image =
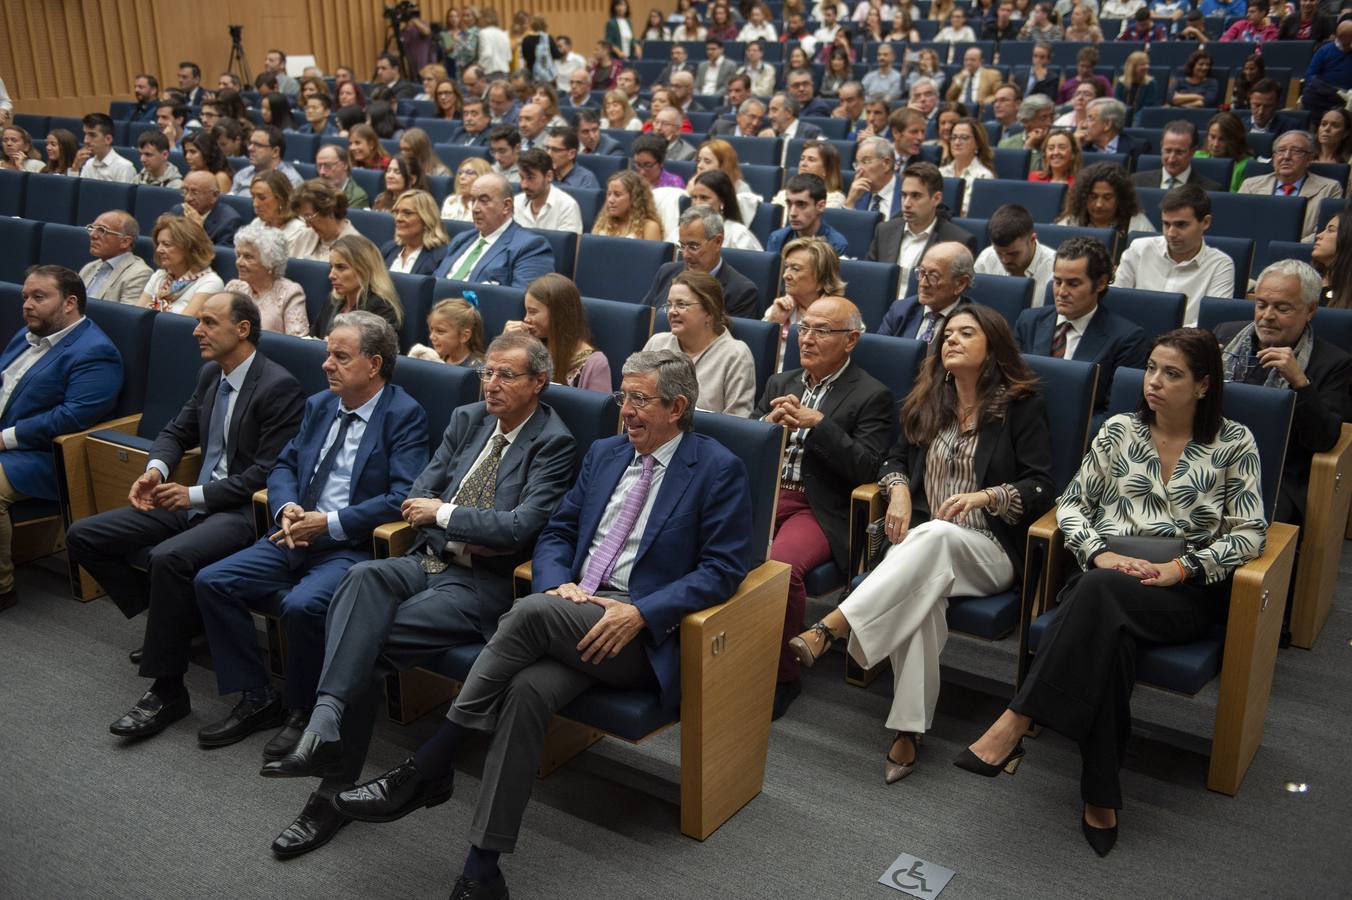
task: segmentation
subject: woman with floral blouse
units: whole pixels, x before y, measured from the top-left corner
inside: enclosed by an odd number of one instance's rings
[[[1130,731],[1134,652],[1137,642],[1174,644],[1200,639],[1225,615],[1233,570],[1262,554],[1267,533],[1260,488],[1261,466],[1255,441],[1247,427],[1222,417],[1223,370],[1220,349],[1210,331],[1182,328],[1156,337],[1146,369],[1138,412],[1110,417],[1096,436],[1082,466],[1059,500],[1057,522],[1066,544],[1085,571],[1071,579],[1059,595],[1057,613],[1042,636],[1035,663],[1012,702],[992,726],[955,761],[960,768],[989,777],[1015,770],[1025,753],[1020,738],[1034,721],[1079,742],[1082,759],[1082,833],[1095,852],[1104,857],[1115,844],[1121,797],[1119,770]],[[1156,546],[1139,546],[1146,535]]]

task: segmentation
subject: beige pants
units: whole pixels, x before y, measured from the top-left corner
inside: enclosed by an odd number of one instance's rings
[[[9,510],[12,505],[26,497],[11,485],[4,471],[3,464],[0,462],[0,593],[11,591],[14,586],[14,568],[11,544],[13,530]]]
[[[931,520],[912,529],[901,543],[892,547],[877,567],[839,607],[850,625],[849,652],[866,669],[890,658],[895,692],[886,725],[894,731],[924,733],[932,724],[940,687],[939,656],[947,640],[946,611],[949,596],[984,596],[1008,589],[1013,580],[1013,568],[1001,545],[982,534],[943,520]]]

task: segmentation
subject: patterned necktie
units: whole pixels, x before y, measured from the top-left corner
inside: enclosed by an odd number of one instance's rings
[[[869,210],[875,212],[880,212],[882,199],[881,194],[875,193],[873,196],[869,206]]]
[[[337,456],[343,448],[351,425],[356,416],[354,412],[338,411],[339,426],[335,437],[309,482],[301,501],[302,508],[307,511],[317,510],[318,501],[335,464]]]
[[[209,428],[207,441],[204,449],[202,465],[197,484],[204,485],[212,481],[212,474],[220,462],[225,450],[225,436],[228,425],[227,418],[229,395],[235,390],[223,374],[220,381]]]
[[[506,437],[500,434],[493,437],[488,455],[474,468],[464,480],[453,501],[456,505],[484,509],[492,507],[501,458],[507,443]]]
[[[1067,336],[1071,326],[1069,320],[1059,324],[1056,328],[1053,338],[1051,348],[1051,355],[1056,358],[1064,358],[1066,352],[1067,342]]]
[[[1178,181],[1173,175],[1167,175],[1165,179],[1164,186],[1165,189],[1172,189],[1178,185]]]
[[[593,594],[612,572],[620,552],[632,531],[645,502],[651,485],[656,458],[649,454],[642,457],[642,470],[636,485],[629,490],[619,515],[594,555],[588,561],[583,579],[579,586],[584,593]]]
[[[1292,184],[1286,184],[1278,186],[1283,196],[1290,196],[1294,193],[1296,185]]]
[[[939,318],[939,314],[930,310],[924,317],[924,324],[921,332],[919,336],[919,340],[928,344],[933,340]]]
[[[483,251],[487,244],[486,238],[480,237],[469,254],[455,271],[450,276],[451,280],[464,280],[473,269]]]

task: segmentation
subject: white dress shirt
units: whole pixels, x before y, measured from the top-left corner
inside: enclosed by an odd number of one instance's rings
[[[580,235],[583,229],[579,204],[570,194],[551,185],[544,204],[538,214],[533,211],[530,198],[523,192],[516,194],[514,198],[514,217],[517,223],[523,227],[573,232]]]
[[[343,446],[337,453],[325,484],[321,488],[315,511],[326,513],[329,536],[338,542],[347,539],[337,512],[350,506],[351,492],[351,480],[358,450],[366,428],[383,393],[384,387],[361,406],[353,411],[340,403],[338,413],[354,413],[356,417],[348,427]],[[336,438],[341,422],[339,415],[335,413],[316,460],[315,471],[319,468]]]
[[[1180,186],[1186,184],[1190,178],[1192,173],[1190,164],[1179,176],[1171,176],[1167,170],[1161,169],[1160,182],[1160,187],[1164,189],[1169,189],[1174,186]]]
[[[1034,290],[1031,307],[1038,307],[1044,304],[1046,287],[1053,275],[1055,252],[1052,248],[1039,242],[1036,246],[1034,257],[1023,275],[1034,281]],[[976,273],[1007,276],[1011,274],[1004,268],[993,246],[988,246],[979,253],[974,266]]]
[[[1204,245],[1192,259],[1176,263],[1168,254],[1167,239],[1163,236],[1136,239],[1125,251],[1112,284],[1120,287],[1184,293],[1187,298],[1184,326],[1195,327],[1198,320],[1200,301],[1205,296],[1228,298],[1233,296],[1235,274],[1233,260],[1220,250]]]
[[[1097,304],[1090,311],[1075,319],[1068,319],[1063,315],[1058,314],[1056,318],[1056,327],[1069,321],[1070,327],[1066,333],[1066,345],[1063,359],[1074,359],[1078,345],[1085,331],[1099,308]]]
[[[232,419],[236,403],[248,372],[257,354],[253,352],[224,378],[233,387],[228,396],[224,424],[221,456],[210,476],[210,482],[228,477],[229,445],[229,424]],[[204,486],[199,484],[188,486],[189,504],[195,509],[201,509],[205,506],[204,495]],[[146,467],[148,472],[152,467],[160,471],[163,482],[168,482],[170,474],[167,464],[157,459],[151,459]],[[202,449],[205,453],[208,433],[203,431],[200,436]],[[213,405],[216,396],[213,392]]]
[[[404,254],[404,248],[401,247],[394,259],[388,266],[389,273],[396,273],[411,274],[422,252],[422,247],[414,250],[406,256]]]
[[[610,572],[602,586],[628,593],[630,577],[640,543],[660,489],[664,475],[685,433],[680,433],[653,451],[654,463],[649,490],[634,525],[616,557]],[[588,563],[618,519],[628,493],[637,486],[642,470],[642,458],[636,451],[608,501],[581,568],[582,573],[586,573]]]
[[[456,483],[454,491],[449,491],[453,497],[457,494],[463,481],[479,466],[488,455],[492,445],[494,437],[503,436],[506,442],[502,452],[504,457],[531,417],[527,417],[523,422],[508,432],[503,433],[500,419],[473,462],[465,471],[460,483]],[[470,567],[471,561],[466,550],[466,544],[461,541],[447,541],[446,546],[447,553],[454,562],[466,568]],[[451,517],[458,505],[453,502],[443,502],[438,508],[436,515],[436,525],[444,530],[449,527]]]
[[[510,219],[502,224],[498,229],[488,235],[480,235],[470,242],[462,253],[447,270],[447,277],[458,271],[464,262],[474,251],[480,238],[485,241],[485,245],[475,261],[475,265],[484,258],[492,247],[512,223]],[[467,279],[472,272],[473,267],[466,274]]]
[[[29,370],[44,356],[84,320],[85,316],[80,316],[74,323],[52,334],[42,337],[35,336],[31,331],[26,334],[29,347],[16,356],[0,377],[0,416],[7,407],[15,390]],[[9,426],[0,433],[0,444],[6,450],[16,449],[18,445],[15,426]]]
[[[897,261],[900,268],[899,287],[900,296],[905,296],[911,268],[917,265],[926,246],[937,224],[937,215],[926,228],[918,233],[913,233],[909,224],[904,228]]]
[[[80,172],[80,177],[98,181],[104,181],[130,184],[134,182],[136,171],[134,165],[111,148],[102,160],[92,157],[85,163]]]

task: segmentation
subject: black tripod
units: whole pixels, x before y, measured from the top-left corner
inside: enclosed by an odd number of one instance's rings
[[[242,88],[247,89],[252,86],[252,81],[246,55],[242,45],[242,26],[232,24],[229,29],[232,44],[226,69],[226,73],[231,73],[238,65],[239,77]]]

